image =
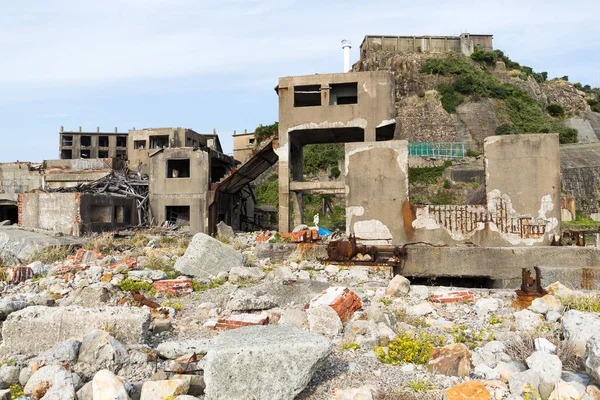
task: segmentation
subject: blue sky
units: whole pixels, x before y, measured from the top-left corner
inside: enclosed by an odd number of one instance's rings
[[[273,89],[279,76],[334,72],[341,72],[343,61],[340,42],[344,37],[352,41],[352,63],[358,59],[358,48],[365,34],[400,35],[457,35],[462,32],[494,34],[494,47],[503,50],[514,60],[540,71],[548,71],[550,77],[569,75],[571,81],[590,85],[595,72],[595,86],[600,86],[600,1],[504,1],[386,1],[202,0],[34,0],[23,2],[0,1],[0,161],[39,161],[58,157],[58,131],[61,124],[67,129],[102,130],[178,126],[191,128],[203,134],[216,128],[226,152],[232,152],[231,133],[277,121],[277,98]]]

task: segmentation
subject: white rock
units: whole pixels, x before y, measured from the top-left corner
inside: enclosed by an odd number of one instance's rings
[[[129,400],[128,394],[122,381],[114,374],[108,370],[101,370],[95,374],[92,383],[93,400]]]
[[[596,333],[587,341],[586,348],[584,356],[585,366],[587,372],[596,382],[600,383],[600,333]]]
[[[325,267],[325,272],[330,275],[334,275],[338,273],[339,271],[339,267],[336,265],[334,265],[330,264]]]
[[[278,278],[284,281],[293,281],[295,280],[295,276],[291,269],[287,267],[279,267],[274,270],[273,274]]]
[[[392,297],[396,297],[403,296],[409,293],[410,289],[410,281],[406,278],[400,275],[396,275],[389,283],[386,290],[385,295]]]
[[[35,393],[41,393],[45,391],[44,400],[75,400],[75,388],[73,382],[73,374],[61,366],[56,365],[54,366],[45,366],[41,368],[31,376],[24,388],[25,395],[31,395]]]
[[[509,379],[509,386],[510,390],[513,395],[520,395],[524,393],[530,392],[530,390],[538,390],[540,381],[539,373],[534,370],[528,370],[526,371],[520,372],[512,374]]]
[[[537,372],[540,378],[539,391],[542,398],[548,398],[556,383],[560,382],[562,373],[562,363],[556,355],[549,354],[543,351],[536,351],[531,356],[526,359],[527,364],[530,369]]]
[[[550,311],[558,311],[562,309],[562,305],[560,301],[555,297],[551,295],[546,295],[539,298],[534,299],[531,305],[528,309],[537,313],[546,314]]]
[[[483,314],[496,312],[501,306],[501,301],[497,299],[493,298],[480,298],[475,304],[475,309],[478,314]]]
[[[515,319],[515,323],[517,331],[532,331],[536,329],[543,321],[541,315],[533,312],[529,310],[524,309],[513,314]]]
[[[578,355],[584,355],[586,344],[588,341],[595,333],[600,332],[600,316],[596,313],[590,313],[573,310],[569,310],[562,316],[562,330],[564,338],[570,340],[574,343],[576,351]]]
[[[189,384],[186,380],[176,379],[170,379],[172,380],[146,381],[143,385],[140,400],[152,400],[163,399],[170,396],[176,396],[186,394],[189,388]]]
[[[431,313],[435,310],[434,309],[428,302],[423,302],[419,304],[414,306],[408,307],[406,310],[407,315],[414,317],[421,317]]]
[[[536,338],[534,341],[535,350],[538,351],[542,351],[546,352],[550,354],[555,354],[556,350],[556,346],[545,338]]]
[[[583,373],[576,372],[570,371],[563,371],[561,377],[563,381],[567,382],[577,390],[580,396],[584,396],[587,387],[590,382],[590,378],[587,374]]]
[[[320,305],[311,306],[307,311],[307,317],[310,331],[316,333],[331,337],[339,334],[343,328],[342,322],[335,310],[327,305],[319,304]]]
[[[257,267],[233,267],[229,272],[229,282],[235,284],[241,282],[257,282],[263,279],[266,275],[264,271]]]
[[[577,389],[570,384],[566,382],[557,382],[553,390],[547,400],[577,400],[582,399]]]
[[[410,288],[410,295],[415,298],[419,300],[424,300],[428,298],[429,296],[429,287],[422,285],[411,285]]]

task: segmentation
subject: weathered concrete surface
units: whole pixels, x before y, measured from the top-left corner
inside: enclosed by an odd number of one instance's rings
[[[578,142],[581,143],[597,142],[599,141],[589,120],[585,119],[577,118],[570,118],[565,121],[565,125],[578,130]]]
[[[386,71],[373,71],[369,72],[354,72],[287,77],[280,77],[277,89],[279,100],[279,146],[276,151],[279,158],[279,232],[290,232],[290,219],[281,216],[289,216],[290,180],[293,174],[296,181],[302,180],[302,147],[307,144],[318,143],[376,141],[378,135],[393,137],[393,131],[395,124],[395,113],[393,93],[394,85],[393,75]],[[336,86],[340,84],[354,84],[356,88],[354,104],[337,103]],[[297,87],[317,93],[312,106],[298,106],[295,102]],[[302,224],[301,215],[302,194],[294,194],[294,225]]]
[[[58,343],[73,337],[82,337],[86,334],[97,329],[111,331],[122,342],[127,344],[144,343],[150,325],[151,315],[150,310],[133,307],[82,308],[74,306],[53,308],[42,306],[32,306],[9,315],[2,328],[2,350],[14,353],[35,354],[48,349]]]
[[[399,244],[407,242],[408,233],[404,221],[406,209],[411,210],[408,201],[408,141],[385,141],[383,142],[351,143],[345,144],[346,158],[346,233],[354,235],[365,243],[382,244]]]
[[[486,171],[486,185],[488,209],[498,206],[499,201],[510,223],[519,223],[517,229],[506,227],[502,237],[513,245],[549,244],[555,235],[559,235],[561,218],[560,201],[561,180],[559,142],[558,135],[553,134],[512,135],[488,137],[484,143],[484,163]],[[542,236],[535,228],[528,228],[532,225],[545,225]],[[524,221],[521,217],[530,216],[530,221]]]
[[[597,264],[593,266],[581,267],[568,267],[556,266],[552,267],[546,266],[540,266],[542,277],[542,286],[545,287],[553,283],[558,281],[569,287],[574,288],[588,290],[600,290],[600,265]]]
[[[600,249],[596,248],[538,246],[526,247],[497,247],[489,248],[467,247],[449,247],[437,248],[412,246],[408,248],[408,255],[402,269],[398,271],[401,275],[411,277],[428,277],[432,276],[447,277],[487,277],[504,287],[511,288],[518,288],[521,283],[521,268],[528,268],[533,271],[533,266],[572,268],[576,271],[583,267],[600,267]],[[572,281],[560,281],[570,287],[576,287],[579,278]],[[564,273],[565,279],[570,274]]]
[[[330,341],[319,335],[298,328],[283,326],[246,327],[223,333],[216,337],[205,358],[206,362],[204,372],[206,400],[244,400],[249,398],[278,400],[292,399],[303,390],[322,361],[331,353],[332,345]]]
[[[599,210],[598,203],[599,197],[598,195],[597,184],[600,179],[600,143],[588,143],[580,144],[562,145],[560,149],[562,181],[563,190],[574,197],[575,201],[575,208],[583,213],[584,216],[588,217]],[[600,116],[598,117],[599,129],[596,133],[600,134]]]
[[[45,247],[54,246],[60,246],[79,245],[82,243],[81,239],[70,237],[56,237],[47,235],[40,233],[27,231],[16,227],[8,226],[0,226],[0,257],[7,261],[12,260],[23,262],[28,260],[34,255],[36,251],[40,250]]]

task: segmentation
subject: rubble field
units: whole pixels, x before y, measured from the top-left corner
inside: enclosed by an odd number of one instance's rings
[[[600,399],[600,294],[573,290],[557,282],[545,288],[545,294],[526,301],[511,290],[417,285],[385,268],[329,264],[294,252],[284,258],[256,251],[257,240],[282,241],[278,234],[236,233],[221,225],[217,239],[200,233],[192,236],[160,229],[91,236],[79,247],[48,247],[37,252],[26,265],[5,264],[0,272],[2,337],[0,348],[0,399],[77,399],[81,400],[290,399],[382,400],[406,399],[585,400]]]

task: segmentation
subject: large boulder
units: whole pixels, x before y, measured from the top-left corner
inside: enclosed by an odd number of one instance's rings
[[[110,371],[106,370],[102,370],[96,373],[92,381],[92,391],[94,400],[129,400],[128,394],[122,381],[114,374]]]
[[[102,282],[74,290],[69,296],[61,305],[67,306],[70,305],[79,306],[88,308],[99,307],[109,305],[116,305],[122,293],[111,284]]]
[[[583,312],[576,310],[569,310],[562,316],[562,330],[564,338],[573,342],[575,346],[575,350],[578,355],[584,355],[586,344],[588,341],[595,333],[600,332],[600,314],[594,313]]]
[[[132,307],[121,307],[87,308],[73,306],[60,307],[32,306],[11,314],[4,323],[2,327],[3,349],[16,354],[37,354],[50,348],[56,344],[73,337],[81,337],[88,333],[97,329],[109,329],[118,336],[121,342],[128,344],[144,343],[151,323],[151,312],[147,309]]]
[[[585,367],[587,372],[596,382],[600,383],[600,333],[597,333],[589,339],[586,346],[585,357],[584,355]]]
[[[121,343],[105,331],[100,330],[96,330],[84,335],[79,352],[78,361],[95,367],[99,370],[99,367],[113,371],[118,371],[124,363],[128,362],[129,358],[127,350]]]
[[[191,276],[198,278],[210,278],[215,277],[221,272],[228,272],[235,267],[243,267],[244,263],[244,256],[239,252],[227,245],[203,233],[197,233],[193,238],[184,255],[177,260],[173,267],[184,275]]]
[[[289,326],[252,326],[225,332],[216,337],[205,359],[204,377],[206,384],[206,400],[247,400],[250,393],[255,399],[283,400],[292,399],[306,387],[318,367],[332,351],[332,343],[322,336]]]

